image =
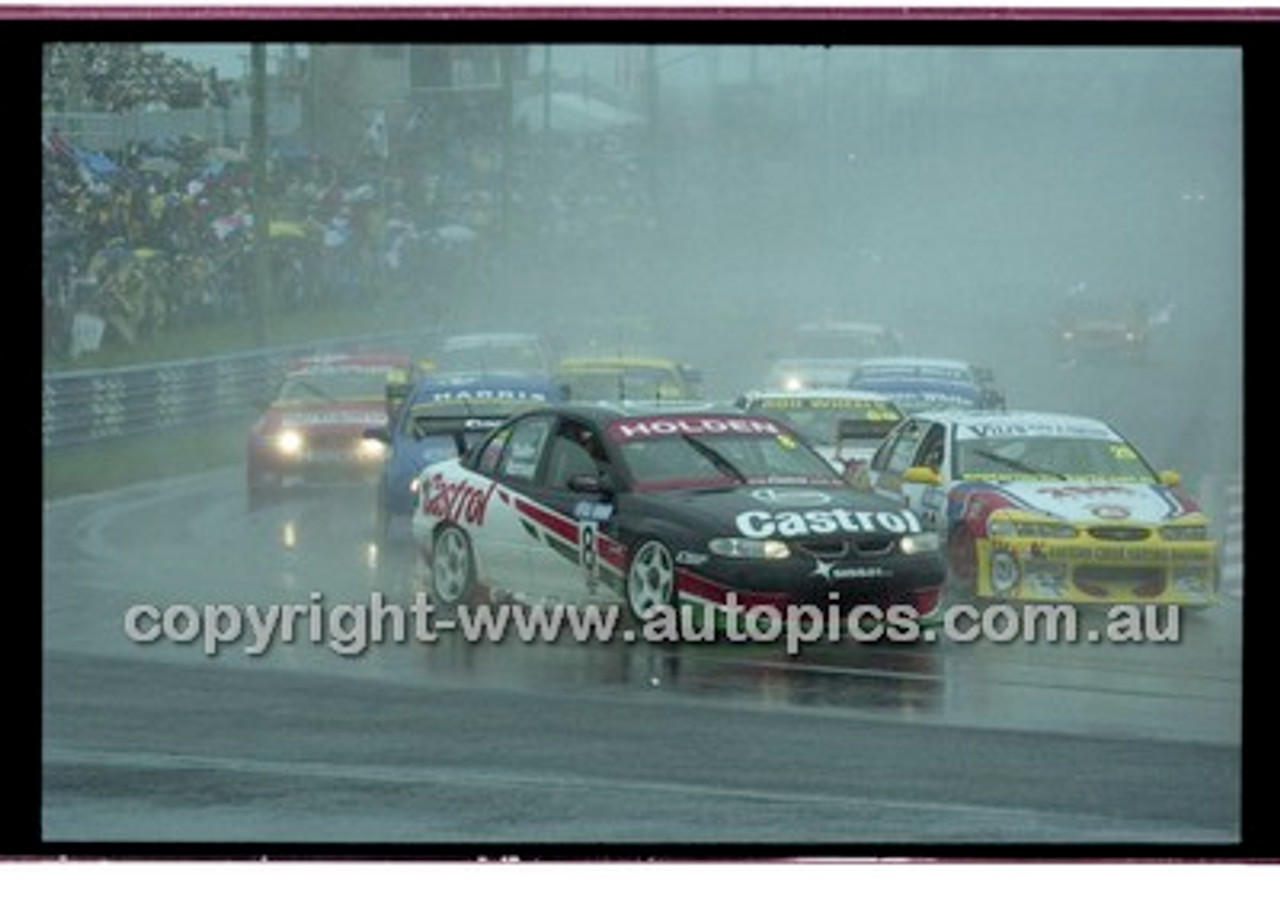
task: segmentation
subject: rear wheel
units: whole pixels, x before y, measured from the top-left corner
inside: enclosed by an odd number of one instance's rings
[[[433,600],[438,604],[452,605],[469,602],[475,589],[475,566],[471,545],[467,534],[459,527],[450,525],[442,528],[436,535],[433,541],[431,560],[431,592]]]
[[[671,606],[674,602],[676,594],[675,585],[676,580],[674,557],[668,547],[657,538],[641,541],[634,549],[628,569],[626,584],[626,596],[630,612],[639,621],[645,621],[654,609],[662,605]]]

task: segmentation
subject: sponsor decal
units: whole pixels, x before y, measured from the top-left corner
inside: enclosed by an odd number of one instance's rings
[[[810,576],[818,576],[830,581],[838,579],[861,579],[884,578],[892,575],[892,571],[879,566],[866,566],[838,567],[835,562],[818,561]]]
[[[1097,505],[1088,509],[1096,516],[1102,519],[1124,519],[1130,516],[1130,510],[1125,507],[1117,505]]]
[[[573,517],[578,520],[595,523],[604,522],[612,516],[614,509],[612,504],[601,502],[596,502],[584,500],[577,503],[573,510]]]
[[[709,560],[710,556],[709,554],[683,550],[676,553],[675,560],[677,564],[694,566],[704,564]]]
[[[977,438],[1020,436],[1075,436],[1114,440],[1118,437],[1107,428],[1072,423],[1044,422],[1040,423],[977,423],[960,426],[957,430],[957,438],[961,440]]]
[[[490,499],[497,485],[491,482],[487,488],[481,488],[463,480],[450,482],[441,474],[434,474],[428,484],[428,491],[423,501],[423,512],[436,518],[478,526],[483,524]]]
[[[1083,498],[1102,495],[1134,495],[1134,490],[1128,486],[1113,484],[1097,484],[1095,485],[1045,486],[1034,489],[1037,493],[1047,495],[1056,498]]]
[[[768,420],[745,417],[670,416],[638,419],[614,423],[609,426],[609,433],[617,441],[683,435],[709,435],[732,434],[759,435],[782,435],[782,431],[776,424]]]
[[[915,514],[909,510],[868,512],[839,508],[825,510],[793,511],[776,512],[764,510],[747,511],[738,515],[735,522],[739,533],[748,538],[764,539],[776,536],[785,538],[840,533],[875,533],[888,532],[901,534],[922,532],[922,526]]]
[[[765,504],[782,505],[789,505],[799,507],[814,507],[829,504],[831,500],[828,494],[814,490],[797,490],[760,488],[754,490],[750,493],[752,498]]]
[[[436,391],[430,393],[428,400],[438,402],[462,400],[469,401],[492,401],[515,400],[548,401],[548,396],[544,391],[517,389],[478,389],[472,390],[461,389]]]

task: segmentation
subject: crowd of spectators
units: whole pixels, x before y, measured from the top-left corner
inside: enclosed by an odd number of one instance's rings
[[[43,109],[65,111],[74,104],[77,112],[155,111],[229,106],[234,93],[234,82],[220,77],[215,69],[204,69],[191,62],[147,49],[137,43],[52,43],[44,45]]]
[[[421,297],[426,311],[488,289],[493,251],[500,238],[529,252],[524,259],[564,261],[610,247],[622,250],[652,223],[640,168],[625,136],[573,138],[516,133],[504,168],[502,129],[478,121],[475,109],[458,116],[438,111],[409,120],[426,138],[412,143],[402,131],[389,160],[367,146],[343,161],[325,157],[293,141],[275,143],[268,161],[269,263],[274,310],[299,310]],[[85,151],[53,128],[43,135],[43,282],[46,354],[75,357],[76,315],[101,321],[104,342],[144,342],[159,332],[223,318],[248,316],[255,292],[253,194],[250,162],[242,151],[188,136],[101,152]],[[87,52],[80,63],[89,71],[108,71],[126,51],[120,45],[104,45],[106,62]],[[143,78],[171,102],[182,92]],[[179,64],[171,71],[184,84],[193,73]],[[52,77],[46,92],[63,90]]]

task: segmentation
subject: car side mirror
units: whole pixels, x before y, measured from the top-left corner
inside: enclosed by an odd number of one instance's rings
[[[906,469],[902,475],[902,482],[937,486],[942,484],[941,474],[936,470],[926,466],[914,466]]]
[[[1161,470],[1158,476],[1160,484],[1165,487],[1172,488],[1179,486],[1181,483],[1181,477],[1179,472],[1172,469]]]
[[[574,493],[610,496],[616,492],[616,485],[610,475],[604,472],[590,475],[581,474],[570,477],[567,482],[567,488]]]

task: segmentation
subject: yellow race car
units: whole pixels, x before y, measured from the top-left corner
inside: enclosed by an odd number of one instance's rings
[[[1035,412],[949,410],[923,412],[907,418],[888,436],[854,482],[905,504],[945,540],[949,561],[949,590],[960,596],[1028,602],[1111,603],[1164,603],[1204,607],[1218,602],[1219,550],[1204,513],[1182,488],[1176,471],[1156,471],[1133,445],[1107,423],[1092,418]]]
[[[555,381],[564,388],[567,398],[575,402],[605,400],[614,401],[697,400],[700,375],[692,367],[668,358],[618,355],[593,357],[569,357],[561,360],[555,370]]]

